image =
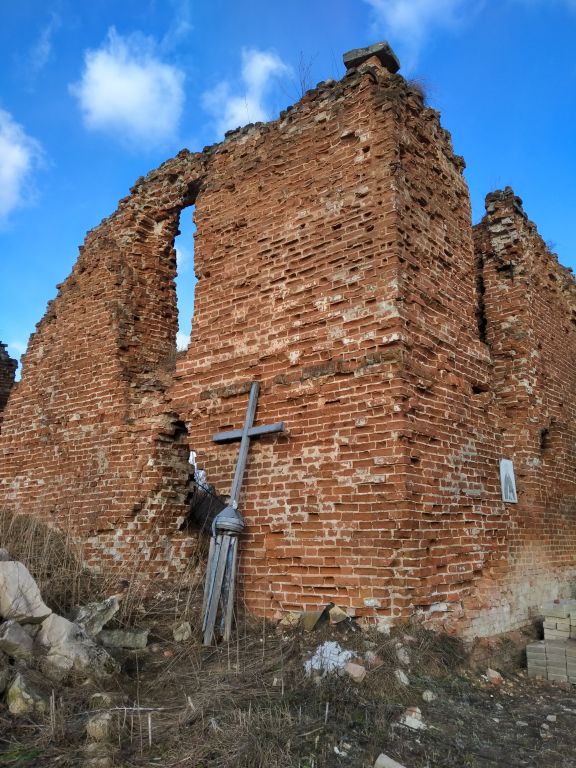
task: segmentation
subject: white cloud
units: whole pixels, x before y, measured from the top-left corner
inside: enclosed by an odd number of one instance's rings
[[[233,93],[229,81],[223,81],[213,89],[204,93],[202,99],[203,107],[214,116],[218,133],[223,134],[226,130],[233,129],[251,122],[267,121],[272,117],[265,102],[267,94],[276,79],[292,75],[292,70],[275,53],[253,49],[243,49],[241,77],[243,87],[241,93]]]
[[[70,86],[71,91],[79,101],[86,127],[112,135],[123,143],[142,148],[153,148],[164,144],[174,138],[178,129],[184,101],[183,72],[178,68],[163,62],[156,56],[154,41],[139,34],[122,37],[112,27],[102,48],[85,52],[85,68],[80,82]]]
[[[463,20],[465,11],[469,14],[481,8],[482,0],[475,0],[474,4],[468,0],[364,0],[373,8],[375,15],[375,30],[389,38],[393,45],[401,46],[403,50],[403,68],[409,70],[415,66],[420,51],[430,33],[437,28],[454,28]]]
[[[42,29],[38,39],[29,51],[27,67],[30,79],[34,80],[44,68],[52,56],[52,40],[54,33],[60,25],[60,19],[57,15],[53,13],[48,23]]]
[[[186,41],[194,28],[191,22],[191,15],[190,0],[171,0],[171,5],[174,6],[175,12],[167,32],[162,39],[160,48],[164,51],[170,51],[176,48]]]
[[[30,182],[31,174],[42,158],[42,152],[39,142],[27,135],[22,126],[15,122],[10,113],[0,109],[0,221],[6,219],[11,212],[27,202],[30,196]]]
[[[177,270],[179,275],[187,272],[189,268],[193,261],[193,254],[191,250],[186,247],[181,245],[177,245],[176,248]]]
[[[179,330],[176,335],[176,348],[178,352],[184,351],[188,348],[190,341],[190,335],[184,333]]]

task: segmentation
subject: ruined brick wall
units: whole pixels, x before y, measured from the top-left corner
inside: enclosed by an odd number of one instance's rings
[[[409,93],[401,79],[370,69],[364,76],[354,72],[341,83],[328,83],[313,92],[277,122],[250,132],[239,145],[222,145],[213,158],[209,187],[196,197],[195,265],[198,277],[192,339],[188,353],[177,369],[172,395],[175,409],[185,417],[200,464],[220,492],[229,491],[238,445],[216,446],[210,441],[214,432],[242,424],[250,379],[261,381],[258,422],[286,421],[289,433],[252,442],[242,507],[248,523],[242,546],[243,594],[250,607],[272,616],[276,611],[310,609],[331,600],[358,613],[395,612],[394,593],[403,589],[403,575],[394,569],[395,532],[404,495],[404,476],[397,468],[404,451],[396,438],[405,417],[395,409],[403,389],[402,306],[397,302],[400,265],[394,186],[398,126],[395,106]]]
[[[241,506],[248,525],[241,542],[241,590],[249,607],[263,614],[315,608],[332,600],[358,616],[403,618],[417,611],[428,620],[465,633],[490,634],[520,625],[537,602],[569,590],[575,574],[574,379],[574,282],[549,255],[510,192],[490,196],[487,217],[473,235],[463,165],[434,111],[425,107],[418,92],[371,60],[339,82],[322,83],[273,123],[248,126],[198,155],[185,151],[139,181],[114,214],[89,234],[76,265],[30,342],[21,383],[10,399],[0,437],[0,507],[37,515],[73,530],[94,566],[161,576],[185,567],[200,535],[190,524],[181,531],[192,487],[189,449],[221,495],[229,492],[238,444],[215,446],[213,433],[242,425],[251,380],[262,384],[256,423],[285,421],[288,432],[252,441]],[[198,278],[191,345],[174,366],[176,325],[174,240],[181,210],[195,202],[195,268]],[[515,460],[520,504],[502,503],[497,462],[504,457]]]
[[[173,241],[182,202],[189,194],[188,184],[178,184],[169,171],[150,176],[146,189],[135,188],[133,195],[122,202],[118,212],[89,233],[71,275],[62,285],[32,337],[23,362],[22,378],[5,412],[0,439],[0,505],[3,510],[32,514],[61,526],[85,543],[87,562],[96,566],[120,565],[126,570],[143,567],[164,573],[177,566],[179,556],[189,554],[193,542],[177,533],[176,517],[184,515],[190,472],[184,426],[168,406],[165,394],[174,364],[177,317],[174,278],[176,263]]]
[[[502,567],[489,578],[485,574],[478,587],[479,600],[489,609],[473,624],[479,632],[498,631],[524,623],[531,609],[544,601],[573,594],[576,582],[576,284],[571,272],[559,265],[522,209],[522,201],[509,189],[486,196],[486,217],[474,230],[481,286],[485,335],[492,362],[490,385],[493,399],[497,406],[501,456],[514,461],[519,504],[506,504]]]
[[[17,362],[8,355],[5,344],[0,343],[0,425],[2,418],[2,412],[6,405],[11,390],[14,384],[15,374],[17,367]]]

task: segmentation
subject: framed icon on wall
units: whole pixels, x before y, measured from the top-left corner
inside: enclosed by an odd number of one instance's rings
[[[506,459],[500,459],[500,477],[502,500],[506,503],[518,503],[515,479],[513,461]]]

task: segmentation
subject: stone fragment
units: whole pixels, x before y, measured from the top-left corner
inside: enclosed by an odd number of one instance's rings
[[[0,626],[0,649],[9,656],[13,658],[25,660],[31,658],[33,651],[33,640],[17,621],[13,620],[3,622]]]
[[[365,679],[367,672],[366,668],[360,664],[353,662],[347,662],[343,668],[344,672],[355,682],[360,683]]]
[[[394,673],[396,679],[401,686],[408,687],[410,684],[409,679],[405,672],[401,669],[397,669]]]
[[[422,692],[422,698],[424,701],[429,703],[436,700],[437,699],[437,695],[432,691],[428,689]]]
[[[89,701],[89,709],[103,709],[110,708],[113,703],[113,696],[106,692],[98,692],[91,695]]]
[[[103,630],[97,635],[97,640],[105,646],[113,648],[121,648],[139,650],[146,648],[148,639],[149,630],[145,629],[134,629],[130,630],[122,629],[116,629],[114,630]]]
[[[289,612],[280,618],[279,626],[285,628],[294,628],[299,624],[301,616],[299,612]]]
[[[504,678],[500,673],[495,670],[488,668],[486,674],[488,681],[494,685],[500,685],[504,682]]]
[[[6,620],[12,619],[21,623],[40,623],[53,612],[44,603],[39,589],[35,581],[24,564],[16,561],[0,561],[0,615]]]
[[[400,723],[413,730],[425,730],[427,727],[423,720],[421,711],[419,707],[410,707],[403,713],[400,719]]]
[[[6,562],[11,560],[11,558],[7,550],[3,548],[0,548],[0,562]]]
[[[77,609],[72,616],[73,621],[84,630],[89,637],[93,638],[100,633],[105,626],[119,610],[120,604],[118,596],[114,595],[101,602],[91,602]]]
[[[379,666],[383,663],[382,660],[375,651],[369,650],[364,654],[364,658],[369,668],[373,669]]]
[[[6,691],[9,686],[12,676],[12,672],[10,668],[2,668],[0,671],[0,694],[2,694]]]
[[[376,627],[376,631],[380,633],[388,636],[390,635],[392,626],[393,626],[392,619],[388,617],[379,617],[377,621]]]
[[[556,722],[557,718],[557,716],[552,714],[546,716],[546,718],[548,722]]]
[[[116,764],[111,749],[111,745],[105,742],[88,741],[84,748],[83,768],[112,768]]]
[[[396,761],[385,754],[381,753],[376,760],[373,768],[404,768],[406,767]]]
[[[118,671],[118,665],[105,650],[94,643],[78,625],[56,614],[52,614],[43,623],[36,641],[48,651],[43,663],[43,669],[48,676],[55,680],[63,679],[68,672],[72,671],[92,673],[98,677],[106,677]]]
[[[361,48],[353,49],[343,54],[343,62],[347,70],[353,68],[357,67],[372,56],[376,56],[385,68],[394,75],[400,68],[400,63],[396,55],[386,40],[372,45]]]
[[[89,739],[98,742],[110,742],[113,734],[112,733],[113,717],[111,712],[99,712],[90,716],[86,724],[86,732]]]
[[[329,609],[329,619],[331,624],[338,624],[349,619],[348,614],[342,609],[338,606],[334,606]]]
[[[321,619],[325,618],[326,614],[326,608],[318,611],[309,611],[303,612],[300,616],[300,623],[303,629],[308,632],[313,631]]]
[[[47,708],[47,702],[30,684],[26,679],[22,673],[18,673],[12,682],[8,689],[6,697],[8,708],[11,714],[16,715],[20,715],[43,714]]]
[[[396,655],[399,662],[405,666],[409,666],[410,662],[410,657],[407,649],[401,645],[396,646]]]
[[[184,642],[190,639],[192,635],[192,630],[190,622],[186,621],[181,621],[175,623],[172,628],[172,632],[173,636],[175,642]]]

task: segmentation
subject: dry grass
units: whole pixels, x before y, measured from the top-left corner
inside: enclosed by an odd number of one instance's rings
[[[25,672],[49,704],[43,716],[14,718],[0,705],[0,766],[53,766],[87,766],[85,725],[91,713],[90,696],[104,690],[111,698],[111,743],[103,748],[119,768],[162,766],[166,768],[341,768],[345,766],[371,767],[382,750],[410,768],[464,768],[530,765],[531,755],[538,753],[540,767],[568,768],[562,755],[576,746],[573,728],[558,736],[548,757],[536,731],[519,742],[517,720],[542,719],[546,692],[530,700],[532,682],[515,676],[515,684],[529,692],[515,704],[502,693],[502,710],[494,711],[498,693],[469,671],[463,643],[412,624],[396,628],[389,637],[373,631],[323,624],[310,634],[297,631],[284,632],[241,611],[233,643],[203,648],[198,630],[202,586],[193,586],[197,563],[181,579],[144,594],[136,579],[126,585],[120,622],[150,629],[148,649],[140,652],[117,652],[123,670],[117,678],[103,682],[69,679],[55,689],[33,670]],[[109,595],[110,582],[86,572],[71,539],[31,519],[0,516],[0,539],[13,555],[25,562],[38,581],[48,604],[64,613],[77,603]],[[368,650],[377,658],[364,681],[358,685],[346,676],[330,675],[319,681],[305,675],[303,663],[322,642],[333,639],[365,661]],[[420,706],[431,728],[415,734],[398,727],[399,715],[409,706]],[[190,640],[179,644],[172,639],[172,623],[183,618],[190,620],[196,632]],[[399,644],[410,656],[408,688],[400,684],[397,678]],[[554,699],[554,712],[576,708],[576,698],[567,694],[565,700]],[[432,690],[439,696],[431,705],[423,702],[422,692]],[[494,744],[494,716],[499,720],[498,745]]]

